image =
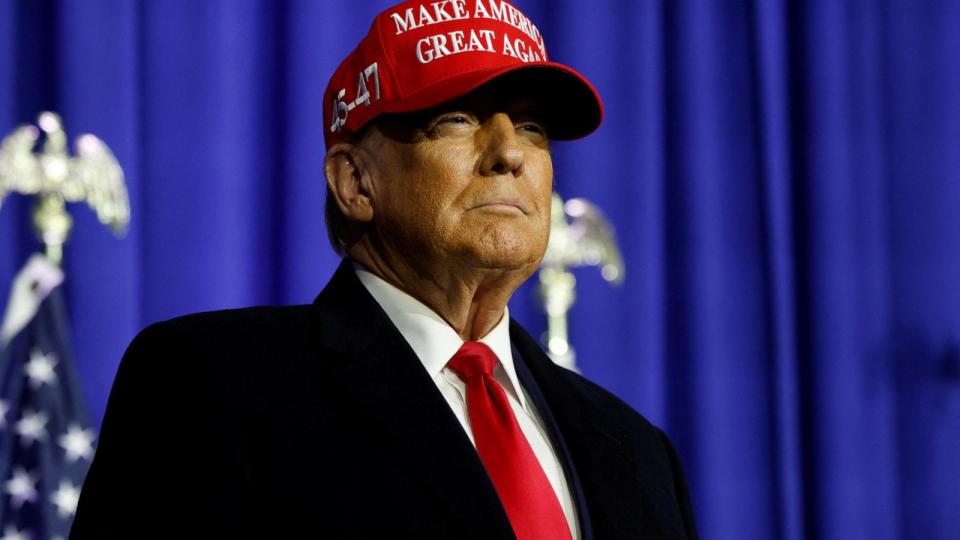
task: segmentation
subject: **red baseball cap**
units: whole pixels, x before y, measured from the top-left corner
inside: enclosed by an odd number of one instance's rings
[[[542,37],[535,24],[507,0],[408,0],[384,11],[375,18],[366,36],[339,66],[330,80],[324,95],[325,142],[327,148],[344,141],[380,114],[411,112],[430,108],[463,96],[490,81],[508,77],[523,95],[534,98],[542,109],[550,139],[569,140],[586,136],[599,126],[603,115],[602,103],[595,89],[581,74],[569,67],[548,60]]]

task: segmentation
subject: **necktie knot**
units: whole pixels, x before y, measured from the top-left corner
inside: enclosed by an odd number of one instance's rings
[[[483,375],[492,377],[493,371],[498,360],[494,352],[486,345],[482,343],[474,341],[468,341],[463,344],[447,365],[452,370],[464,381]]]

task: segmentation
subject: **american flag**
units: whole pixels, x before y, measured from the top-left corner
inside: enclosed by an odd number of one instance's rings
[[[15,280],[0,337],[0,540],[66,539],[73,519],[82,483],[93,455],[95,438],[79,389],[68,344],[68,330],[60,287],[63,277],[61,271],[41,257],[34,257]]]

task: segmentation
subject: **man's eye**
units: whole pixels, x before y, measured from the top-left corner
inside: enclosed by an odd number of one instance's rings
[[[517,125],[516,129],[518,133],[532,140],[543,140],[547,138],[546,130],[543,125],[535,122],[524,122]]]
[[[519,125],[517,129],[520,130],[540,134],[544,134],[545,130],[540,124],[527,122]]]
[[[456,128],[463,126],[467,126],[472,124],[473,120],[471,116],[466,114],[452,113],[437,117],[430,122],[426,130],[428,132],[435,132],[438,130]]]
[[[441,119],[441,122],[445,123],[462,124],[466,124],[470,122],[470,119],[465,115],[451,115]]]

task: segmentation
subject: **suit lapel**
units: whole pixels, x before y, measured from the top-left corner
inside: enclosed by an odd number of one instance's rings
[[[346,259],[313,305],[319,347],[333,350],[344,360],[325,366],[332,383],[349,387],[358,407],[386,434],[391,451],[398,452],[408,464],[412,481],[436,496],[440,507],[444,507],[476,537],[493,538],[511,538],[512,531],[495,491],[477,454],[458,421],[408,344],[377,303],[361,284]]]
[[[582,392],[579,386],[572,384],[567,374],[547,357],[538,344],[517,323],[511,322],[511,336],[514,346],[519,350],[528,370],[537,383],[572,460],[579,484],[582,488],[588,511],[593,535],[598,538],[615,537],[634,538],[649,537],[660,538],[670,528],[661,522],[661,517],[671,515],[670,509],[660,508],[665,504],[663,495],[650,493],[648,486],[663,485],[663,479],[657,477],[650,464],[660,460],[648,460],[630,444],[628,431],[611,419],[610,414]]]
[[[556,455],[561,464],[576,510],[581,540],[593,540],[592,526],[586,499],[575,465],[560,429],[555,419],[548,403],[535,379],[528,369],[521,353],[514,347],[514,363],[516,372],[521,384],[536,408],[547,432]]]

